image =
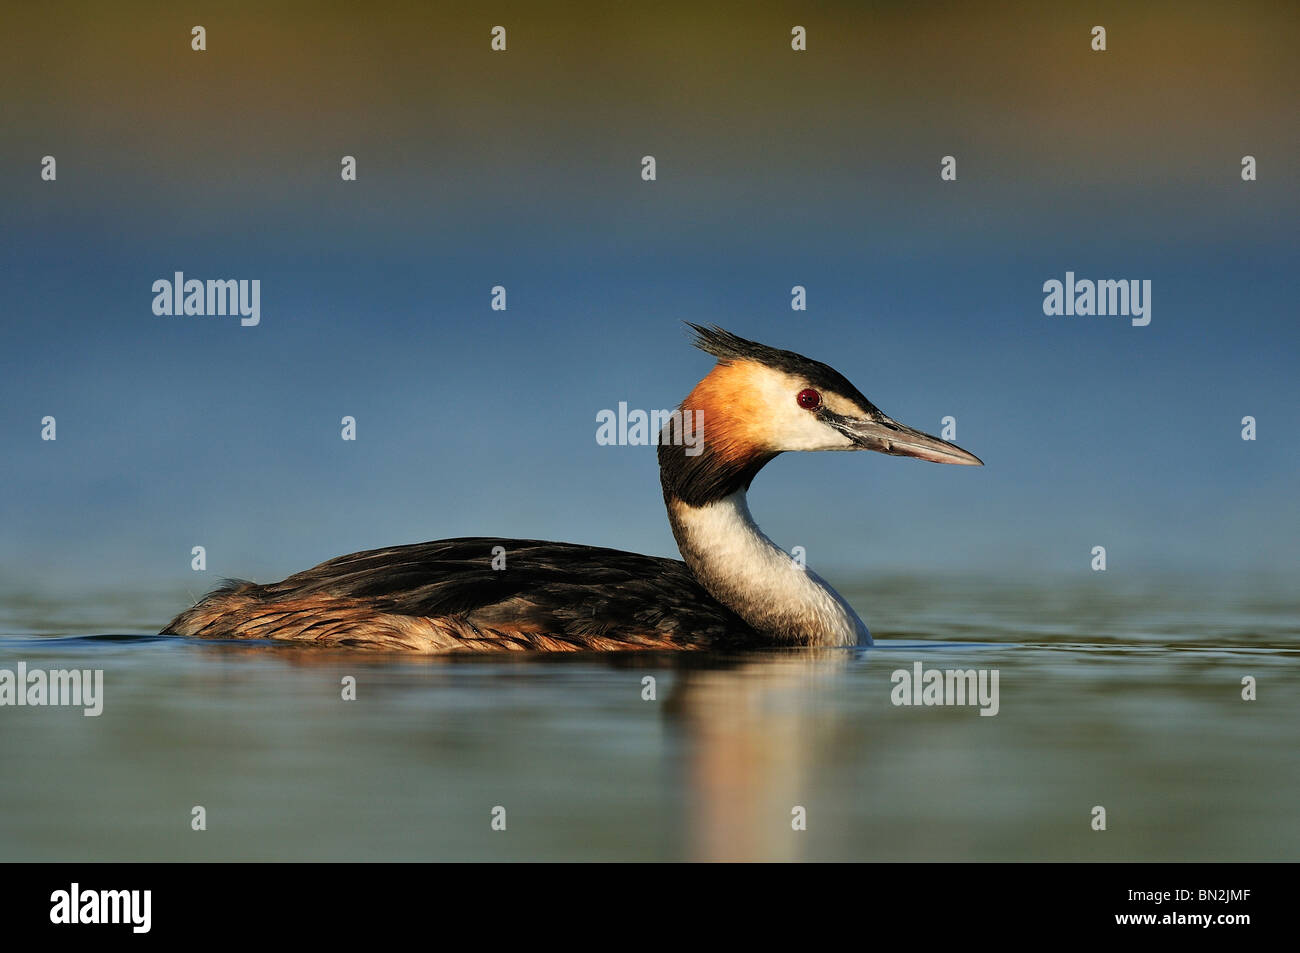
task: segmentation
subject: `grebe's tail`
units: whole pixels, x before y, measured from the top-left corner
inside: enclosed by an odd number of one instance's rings
[[[428,620],[382,612],[357,600],[314,593],[294,598],[272,593],[269,588],[246,580],[229,579],[166,625],[161,634],[223,639],[270,639],[300,641],[339,646],[438,652],[472,646],[472,641],[453,620]]]

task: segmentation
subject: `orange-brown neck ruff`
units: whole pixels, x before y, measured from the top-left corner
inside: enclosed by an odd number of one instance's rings
[[[753,378],[763,367],[752,361],[737,360],[718,364],[692,391],[681,404],[681,411],[694,411],[697,429],[702,436],[699,453],[691,457],[680,441],[674,442],[666,430],[657,449],[665,501],[680,500],[692,506],[702,506],[748,488],[754,477],[778,452],[766,443],[765,414]]]

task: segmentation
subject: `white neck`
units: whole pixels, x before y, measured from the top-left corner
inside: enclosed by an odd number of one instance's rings
[[[668,501],[669,516],[683,559],[706,590],[757,630],[784,644],[842,646],[872,643],[868,629],[844,599],[811,570],[807,570],[764,535],[752,519],[743,489],[714,502],[696,507],[675,499]]]

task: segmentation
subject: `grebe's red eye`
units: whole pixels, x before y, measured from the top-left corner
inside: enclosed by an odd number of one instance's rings
[[[804,389],[798,393],[796,400],[799,406],[805,409],[812,410],[818,408],[821,403],[821,396],[818,391],[811,389]]]

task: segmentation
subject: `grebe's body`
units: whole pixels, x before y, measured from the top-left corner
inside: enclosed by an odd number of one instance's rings
[[[661,438],[659,450],[661,477],[669,519],[684,562],[574,544],[492,538],[463,538],[386,548],[339,557],[271,585],[231,581],[173,620],[162,632],[205,637],[291,640],[337,646],[421,651],[683,649],[794,645],[839,646],[870,643],[869,631],[845,600],[812,571],[803,568],[763,535],[751,518],[744,494],[758,471],[780,451],[870,449],[946,463],[979,465],[979,460],[959,447],[892,422],[832,368],[801,356],[748,341],[717,328],[696,328],[698,345],[718,358],[718,364],[681,404],[701,421],[703,448]],[[494,568],[494,554],[504,551],[505,568]]]

